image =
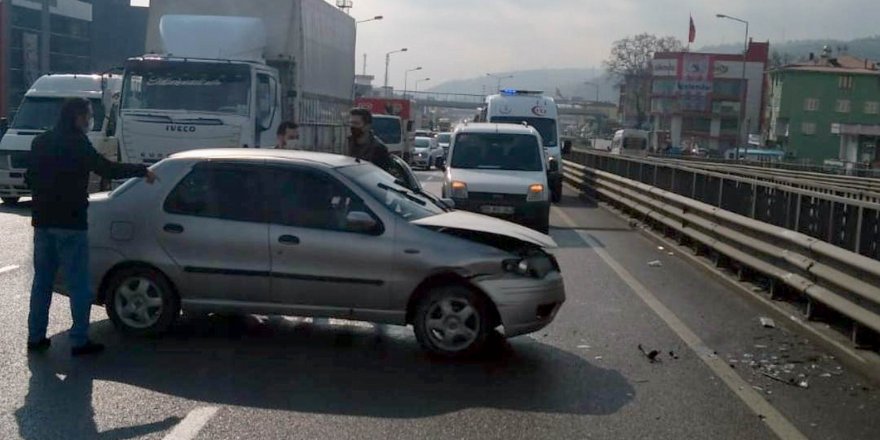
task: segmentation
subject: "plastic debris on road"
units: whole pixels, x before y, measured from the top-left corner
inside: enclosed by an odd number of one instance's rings
[[[648,351],[640,344],[638,344],[638,348],[641,353],[652,363],[658,362],[660,360],[656,357],[661,353],[657,350],[652,350]]]
[[[662,262],[658,260],[656,260],[648,262],[648,266],[653,267],[662,267]]]
[[[766,328],[775,328],[776,326],[775,322],[770,318],[764,317],[760,317],[759,319],[762,326]]]

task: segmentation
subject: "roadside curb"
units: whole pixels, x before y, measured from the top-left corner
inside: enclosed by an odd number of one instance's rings
[[[741,296],[764,309],[780,325],[801,334],[819,347],[834,355],[843,365],[857,372],[880,387],[880,355],[866,350],[859,350],[849,346],[850,342],[845,336],[831,329],[822,327],[804,319],[798,309],[783,302],[773,301],[757,292],[752,291],[748,284],[738,281],[734,275],[716,267],[709,260],[685,251],[687,248],[660,233],[649,228],[635,227],[642,235],[667,248],[679,250],[676,255],[686,260],[731,288]],[[580,200],[586,200],[624,220],[629,221],[633,219],[605,203],[585,195],[577,188],[565,183],[569,189],[577,192]]]

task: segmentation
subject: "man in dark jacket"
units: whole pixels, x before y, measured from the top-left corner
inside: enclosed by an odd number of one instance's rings
[[[362,108],[355,108],[350,111],[350,127],[351,135],[348,139],[348,155],[363,160],[371,162],[384,170],[389,170],[392,164],[390,154],[387,148],[375,135],[372,131],[372,115],[369,110]]]
[[[97,353],[103,350],[103,345],[90,341],[88,334],[90,309],[94,299],[89,278],[87,218],[89,176],[91,171],[107,179],[143,177],[151,184],[157,177],[143,165],[131,165],[112,163],[96,152],[86,135],[89,130],[92,112],[89,100],[73,98],[65,101],[55,128],[36,137],[32,143],[30,164],[25,178],[33,193],[32,224],[34,228],[34,277],[30,302],[28,351],[42,351],[48,349],[51,342],[46,336],[54,279],[59,268],[63,270],[64,280],[69,292],[73,325],[69,333],[73,356]]]

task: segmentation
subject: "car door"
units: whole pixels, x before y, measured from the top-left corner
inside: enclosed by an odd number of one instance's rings
[[[275,301],[309,307],[336,309],[382,310],[388,307],[389,275],[393,269],[392,261],[393,239],[382,232],[381,224],[372,232],[351,232],[345,223],[347,214],[354,211],[367,213],[378,222],[378,218],[370,212],[362,200],[338,179],[323,171],[302,167],[277,168],[269,178],[273,193],[270,205],[270,237],[272,285],[272,294]]]
[[[270,268],[268,238],[269,227],[266,219],[260,166],[256,164],[204,162],[195,166],[175,187],[166,198],[156,234],[161,245],[181,270],[181,279],[176,282],[184,300],[255,302],[264,302],[270,292],[269,272]]]

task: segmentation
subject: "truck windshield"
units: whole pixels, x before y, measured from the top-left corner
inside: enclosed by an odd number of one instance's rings
[[[452,168],[469,169],[485,169],[527,171],[543,171],[542,151],[539,146],[536,136],[520,134],[478,133],[461,133],[456,136],[451,163]]]
[[[245,116],[250,114],[250,91],[251,79],[249,66],[238,64],[224,64],[192,62],[147,61],[128,62],[124,79],[122,109],[137,110],[180,110],[198,112],[230,114]]]
[[[60,113],[64,98],[58,97],[25,97],[20,106],[13,122],[10,128],[14,129],[29,130],[47,130],[55,126]],[[90,99],[93,111],[93,120],[92,131],[100,131],[103,123],[105,111],[100,99]]]
[[[382,118],[374,117],[372,126],[374,134],[384,143],[389,144],[397,144],[401,143],[402,132],[400,120],[395,118]]]
[[[521,124],[524,122],[533,127],[540,133],[543,143],[545,147],[553,147],[557,146],[557,127],[555,119],[527,117],[513,116],[492,116],[490,123],[508,123]]]

